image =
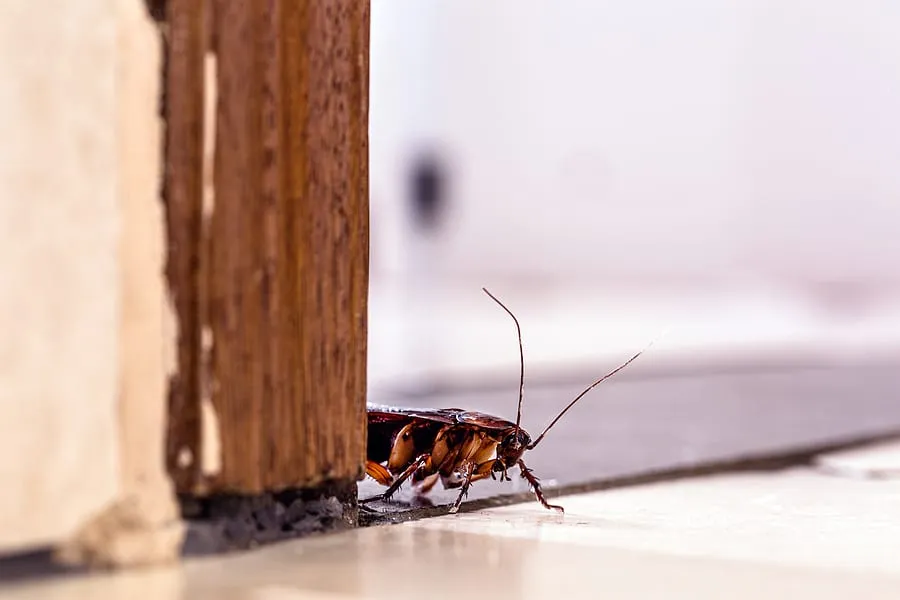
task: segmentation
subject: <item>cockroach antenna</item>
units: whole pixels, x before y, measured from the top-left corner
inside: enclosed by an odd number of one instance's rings
[[[535,448],[545,436],[548,432],[562,417],[569,410],[583,397],[594,388],[626,367],[648,350],[668,332],[667,328],[642,349],[626,361],[594,382],[585,389],[568,404],[551,422],[535,440],[528,447],[529,450]]]
[[[517,415],[515,425],[517,435],[521,427],[521,418],[524,393],[524,354],[521,329],[519,322],[511,310],[507,307],[489,291],[483,287],[483,291],[502,308],[507,312],[514,321],[517,331],[520,356],[520,382]]]

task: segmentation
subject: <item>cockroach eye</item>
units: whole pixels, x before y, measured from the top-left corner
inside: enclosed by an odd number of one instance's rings
[[[518,441],[519,445],[523,447],[527,447],[531,442],[531,438],[529,434],[524,430],[520,429],[518,435]]]

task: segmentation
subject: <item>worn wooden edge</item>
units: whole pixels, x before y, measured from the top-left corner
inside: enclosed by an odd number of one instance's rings
[[[162,113],[164,126],[164,165],[162,198],[166,211],[168,246],[166,262],[166,278],[177,321],[177,369],[169,384],[166,466],[178,490],[194,486],[199,475],[201,444],[201,417],[199,400],[200,312],[199,302],[203,183],[204,88],[205,34],[205,2],[196,0],[168,0],[162,8],[151,6],[151,14],[164,20],[160,25],[164,50]]]

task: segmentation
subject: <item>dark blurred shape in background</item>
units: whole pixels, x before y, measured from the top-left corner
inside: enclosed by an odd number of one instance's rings
[[[410,208],[416,226],[425,232],[432,232],[439,229],[447,200],[447,174],[444,166],[436,153],[432,152],[421,152],[411,161],[410,178]]]

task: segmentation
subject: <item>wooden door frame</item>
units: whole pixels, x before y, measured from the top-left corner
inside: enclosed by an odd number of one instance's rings
[[[368,177],[369,1],[316,0],[300,3],[283,0],[168,0],[161,23],[166,41],[163,112],[166,126],[164,192],[168,232],[167,278],[178,323],[178,367],[171,381],[166,465],[180,495],[193,498],[248,497],[327,489],[355,507],[356,483],[363,475],[366,443],[366,354],[369,236]]]

